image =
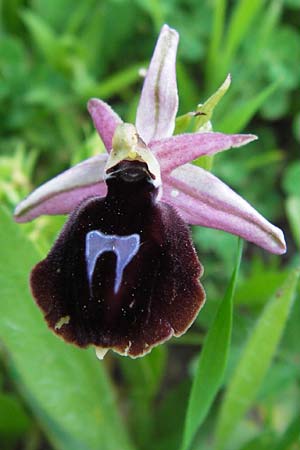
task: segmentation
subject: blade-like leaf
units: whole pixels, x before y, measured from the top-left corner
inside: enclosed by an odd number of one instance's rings
[[[240,238],[239,242],[236,263],[231,280],[223,300],[220,305],[215,319],[209,331],[203,347],[196,372],[191,391],[187,410],[183,437],[182,450],[188,449],[197,430],[205,418],[222,382],[226,366],[231,337],[232,321],[232,309],[233,299],[242,253],[242,245],[243,241]]]
[[[24,10],[21,14],[23,21],[29,32],[34,43],[40,52],[48,61],[55,62],[57,61],[57,56],[59,45],[59,41],[58,37],[55,32],[47,22],[36,14],[28,10]]]
[[[242,104],[238,105],[225,117],[223,116],[219,123],[217,121],[216,129],[223,132],[228,133],[236,133],[244,128],[268,98],[275,90],[278,86],[278,82],[274,82],[269,86],[264,89],[257,95],[253,98],[245,100]]]
[[[210,121],[212,117],[215,108],[218,104],[227,91],[230,86],[231,80],[230,74],[228,74],[225,80],[222,84],[204,103],[198,105],[196,111],[187,113],[183,115],[176,118],[176,123],[175,130],[174,134],[191,133],[197,132],[201,131],[206,132],[212,131],[212,125]]]
[[[88,99],[92,97],[96,97],[100,98],[104,100],[113,96],[137,81],[140,77],[139,72],[140,68],[146,65],[142,62],[139,64],[135,64],[112,75],[97,84],[92,84],[88,86],[82,95],[84,98]]]
[[[206,100],[204,104],[199,104],[197,107],[197,113],[201,115],[199,115],[196,120],[196,127],[195,131],[201,131],[202,127],[205,129],[205,126],[211,119],[215,108],[226,93],[230,86],[231,78],[230,74],[228,74],[225,80],[219,88]]]
[[[126,391],[127,405],[129,413],[128,417],[134,439],[139,448],[145,448],[151,438],[150,434],[152,427],[153,417],[153,400],[158,391],[165,371],[166,359],[167,355],[165,346],[161,346],[151,350],[153,351],[144,357],[133,360],[129,358],[120,357],[120,366],[127,385],[128,387]]]
[[[116,408],[114,396],[103,366],[90,351],[80,350],[66,344],[52,334],[45,324],[39,311],[29,293],[28,280],[29,273],[34,264],[40,259],[40,255],[22,233],[21,226],[14,224],[6,210],[0,209],[0,244],[1,248],[0,259],[0,338],[14,371],[16,380],[30,406],[47,434],[54,448],[61,450],[99,450],[132,449]]]
[[[240,420],[254,401],[275,353],[287,319],[293,300],[299,274],[299,271],[293,271],[288,276],[283,284],[266,306],[257,322],[255,327],[244,349],[240,360],[236,368],[226,393],[221,409],[216,431],[216,449],[219,450],[226,448],[232,434]]]
[[[300,246],[300,197],[295,196],[291,196],[287,198],[286,203],[286,209],[287,215],[293,235],[295,242],[299,248]]]
[[[226,15],[227,4],[227,0],[215,0],[213,8],[213,26],[209,48],[208,55],[207,69],[206,74],[207,84],[210,84],[214,75],[214,71],[215,67],[218,62],[218,57],[221,50],[220,48],[222,43],[223,34]]]
[[[134,360],[127,358],[121,357],[120,362],[123,374],[131,390],[136,397],[140,396],[142,401],[145,402],[153,398],[157,392],[164,373],[166,362],[166,347],[160,346],[161,347],[154,348],[151,353],[142,358]]]
[[[287,428],[277,441],[275,446],[272,448],[275,450],[287,450],[291,449],[293,444],[299,443],[300,439],[300,416],[299,411],[298,411],[289,424]]]
[[[253,22],[265,5],[265,0],[239,0],[235,5],[235,7],[231,17],[225,42],[222,58],[222,70],[220,72],[220,76],[224,76],[231,64],[231,62],[238,48],[247,34],[248,31]]]

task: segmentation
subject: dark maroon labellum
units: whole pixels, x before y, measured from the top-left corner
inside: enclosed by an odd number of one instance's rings
[[[156,200],[157,190],[145,164],[138,162],[123,162],[117,165],[107,179],[108,193],[105,198],[92,198],[83,202],[70,217],[48,256],[33,269],[31,277],[32,292],[50,327],[67,341],[82,347],[92,344],[99,347],[112,348],[122,354],[137,356],[147,353],[152,347],[174,335],[179,336],[190,326],[204,301],[205,295],[202,287],[198,280],[202,271],[186,225],[172,207]]]

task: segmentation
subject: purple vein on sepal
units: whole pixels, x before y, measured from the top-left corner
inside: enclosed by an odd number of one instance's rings
[[[111,252],[115,253],[117,259],[116,264],[116,271],[114,285],[114,293],[117,294],[121,284],[124,270],[138,252],[140,244],[140,236],[137,234],[133,234],[128,236],[106,235],[96,229],[87,233],[86,238],[86,249],[85,254],[87,266],[87,272],[90,289],[91,291],[92,284],[92,280],[97,260],[104,252]]]

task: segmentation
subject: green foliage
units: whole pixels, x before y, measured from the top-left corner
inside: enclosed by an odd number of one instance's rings
[[[0,440],[9,443],[9,442],[14,443],[25,433],[27,432],[30,426],[30,420],[24,409],[20,403],[18,398],[14,395],[0,392],[0,414],[1,418],[0,427]]]
[[[296,245],[297,243],[298,249],[300,246],[300,198],[296,196],[290,196],[286,201],[286,209],[287,215],[293,235]]]
[[[286,279],[284,283],[265,307],[244,348],[241,357],[229,383],[221,409],[216,432],[216,449],[220,450],[227,447],[233,432],[237,428],[238,423],[254,401],[260,386],[267,372],[275,353],[285,325],[294,299],[297,282],[299,275],[299,271],[294,271]]]
[[[66,345],[49,332],[31,298],[27,278],[31,268],[41,257],[19,228],[13,223],[7,212],[1,208],[0,241],[1,245],[0,268],[1,299],[0,306],[0,314],[2,318],[0,326],[0,337],[12,371],[13,381],[38,419],[40,424],[47,434],[54,448],[66,450],[85,449],[98,449],[100,441],[102,449],[132,449],[123,426],[115,408],[113,391],[103,367],[90,352],[77,349]],[[17,255],[13,252],[13,248],[17,249]]]
[[[218,309],[216,316],[212,324],[205,340],[194,378],[189,400],[185,423],[183,439],[182,450],[188,449],[197,430],[205,418],[212,403],[222,383],[227,361],[228,354],[230,346],[232,323],[233,299],[235,287],[237,281],[242,252],[242,242],[240,239],[236,265],[232,277],[224,298]],[[207,380],[205,384],[202,381]]]
[[[300,27],[300,0],[202,0],[116,0],[75,2],[71,0],[2,0],[0,8],[0,201],[2,206],[0,216],[0,448],[4,450],[78,449],[83,450],[102,449],[179,450],[180,446],[192,450],[270,450],[299,449],[299,384],[300,296],[295,287],[300,245],[300,177],[299,154],[300,130]],[[113,356],[101,364],[89,350],[79,350],[63,343],[49,332],[28,292],[28,276],[32,267],[50,248],[64,221],[62,217],[45,217],[21,226],[12,223],[10,216],[15,205],[37,185],[68,167],[104,150],[86,111],[86,101],[91,97],[99,97],[108,101],[125,120],[133,122],[142,80],[138,70],[147,66],[158,32],[164,22],[178,29],[181,37],[177,70],[180,101],[180,114],[175,132],[192,132],[199,128],[208,129],[212,119],[214,131],[233,132],[247,131],[258,135],[259,140],[242,149],[236,149],[196,162],[224,180],[271,220],[285,230],[289,252],[282,258],[268,255],[253,246],[246,246],[238,280],[235,238],[221,231],[194,227],[193,238],[205,269],[203,280],[207,295],[207,302],[191,331],[139,360],[130,360]],[[219,102],[227,87],[213,94],[230,72],[232,79],[230,88]],[[226,296],[221,300],[234,268]],[[291,309],[294,292],[298,295]]]

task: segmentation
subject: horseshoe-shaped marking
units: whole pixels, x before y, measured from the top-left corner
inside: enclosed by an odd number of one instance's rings
[[[114,252],[117,258],[116,265],[116,271],[114,285],[114,293],[116,294],[120,287],[122,281],[123,271],[137,253],[140,245],[140,237],[138,234],[134,234],[126,236],[111,235],[107,235],[97,230],[94,230],[87,233],[86,238],[86,246],[85,255],[87,266],[87,272],[90,288],[91,289],[92,278],[97,260],[104,252]]]

